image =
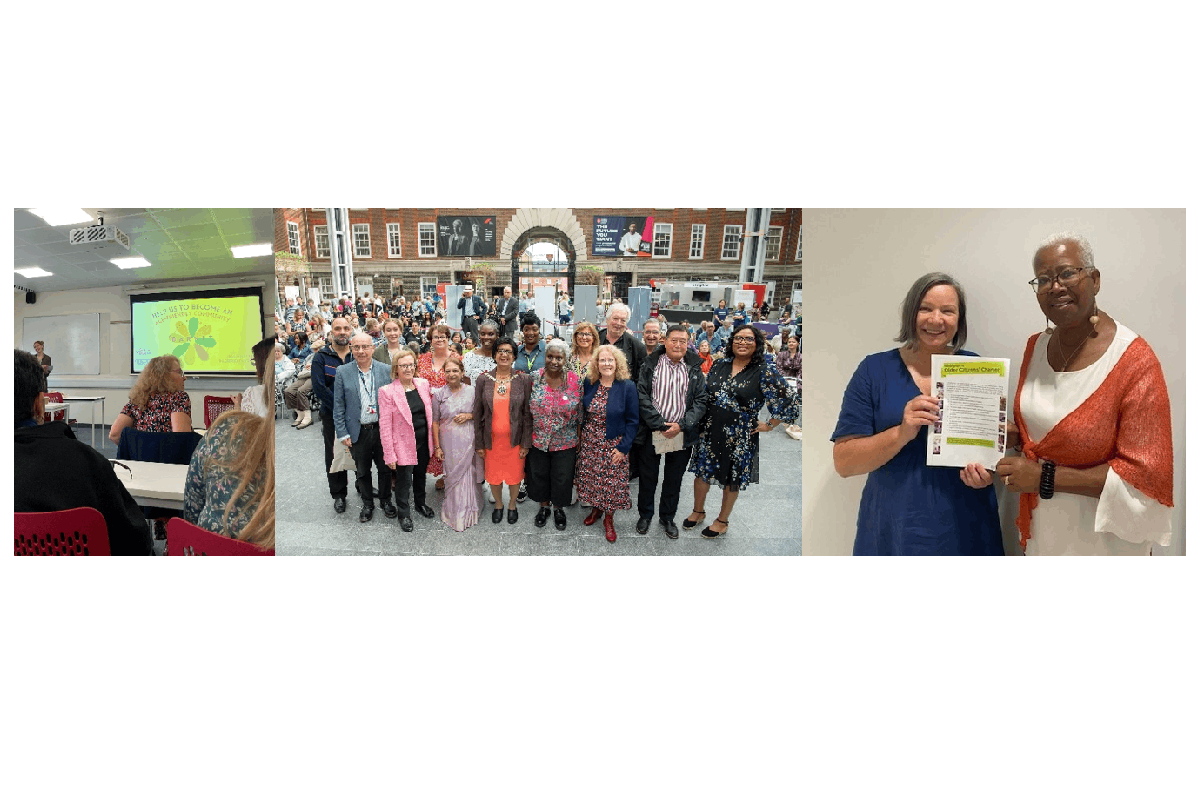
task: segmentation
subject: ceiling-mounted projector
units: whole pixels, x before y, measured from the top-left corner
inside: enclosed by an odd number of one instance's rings
[[[112,224],[103,224],[102,218],[99,224],[86,227],[70,229],[68,243],[73,246],[83,246],[104,251],[111,250],[114,255],[127,255],[131,248],[131,241],[129,236]]]

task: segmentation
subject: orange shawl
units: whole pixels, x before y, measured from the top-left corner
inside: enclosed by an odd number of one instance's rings
[[[1140,336],[1133,341],[1095,392],[1061,420],[1039,442],[1031,442],[1021,411],[1021,393],[1039,334],[1034,334],[1028,341],[1023,360],[1014,405],[1015,420],[1024,443],[1023,454],[1032,461],[1044,458],[1066,467],[1086,468],[1106,463],[1124,480],[1144,494],[1168,507],[1173,507],[1173,454],[1169,399],[1160,364],[1147,343]],[[1039,495],[1035,493],[1021,493],[1017,523],[1022,550],[1028,542],[1033,509],[1037,506]]]

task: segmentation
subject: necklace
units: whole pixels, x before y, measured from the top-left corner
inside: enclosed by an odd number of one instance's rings
[[[501,396],[507,395],[508,387],[512,379],[512,374],[505,378],[496,377],[496,393]]]
[[[1090,337],[1091,332],[1082,338],[1081,341],[1072,352],[1070,356],[1062,363],[1061,371],[1066,371],[1068,366],[1080,350]],[[1058,347],[1061,358],[1063,353],[1062,338],[1061,333],[1058,338]],[[1096,330],[1095,325],[1093,325],[1092,334]]]

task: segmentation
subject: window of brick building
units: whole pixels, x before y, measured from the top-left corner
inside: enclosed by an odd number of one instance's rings
[[[371,258],[370,228],[369,224],[352,224],[352,233],[354,245],[354,256],[360,258]]]
[[[293,255],[301,256],[301,252],[299,231],[299,227],[298,223],[292,222],[286,222],[288,238],[289,250]]]
[[[418,223],[419,249],[419,257],[436,257],[436,228],[435,223]]]
[[[331,258],[328,225],[316,225],[313,227],[316,253],[316,258]]]
[[[783,226],[769,226],[766,241],[766,249],[765,260],[779,260],[783,231]]]
[[[721,260],[738,260],[740,257],[740,249],[742,229],[742,225],[724,225],[724,236],[721,254]]]
[[[706,228],[706,224],[693,224],[691,228],[691,240],[689,254],[689,259],[699,259],[703,258]]]
[[[671,247],[673,235],[673,223],[655,223],[654,230],[654,239],[652,253],[652,257],[668,258],[671,254]]]
[[[401,235],[399,223],[388,223],[386,227],[387,228],[388,248],[388,258],[401,258]]]
[[[796,261],[802,261],[802,226],[797,226],[796,230],[797,236],[797,248],[795,257]]]

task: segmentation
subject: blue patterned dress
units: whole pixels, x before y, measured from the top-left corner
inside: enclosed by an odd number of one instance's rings
[[[773,417],[791,423],[799,419],[800,409],[799,397],[791,391],[777,367],[771,363],[749,366],[736,375],[732,375],[733,359],[727,358],[715,362],[709,372],[706,381],[708,408],[705,418],[701,421],[699,439],[688,468],[690,472],[710,484],[723,486],[739,491],[758,481],[758,433],[759,415],[765,404]]]
[[[257,511],[258,505],[252,501],[265,479],[265,467],[251,480],[230,511],[227,530],[225,526],[225,507],[239,484],[242,476],[227,466],[236,456],[245,439],[240,436],[236,439],[229,435],[234,419],[227,417],[208,430],[194,451],[187,473],[185,484],[183,517],[199,527],[235,539]]]

